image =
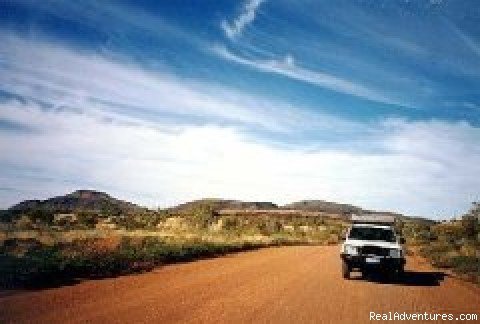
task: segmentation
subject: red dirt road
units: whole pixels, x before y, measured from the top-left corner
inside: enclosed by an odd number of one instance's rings
[[[343,280],[341,276],[338,247],[307,247],[272,248],[230,255],[225,257],[163,267],[149,273],[102,280],[86,281],[76,285],[38,291],[33,291],[0,297],[0,323],[21,323],[25,322],[46,323],[130,323],[134,322],[185,323],[355,323],[369,322],[369,313],[408,312],[451,313],[457,315],[461,313],[476,313],[480,318],[480,288],[448,276],[444,278],[419,259],[411,257],[407,263],[407,274],[404,282],[395,284],[370,282],[362,279]]]

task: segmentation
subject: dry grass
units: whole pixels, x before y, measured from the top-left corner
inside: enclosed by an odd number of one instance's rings
[[[52,231],[19,231],[2,233],[3,243],[0,250],[0,286],[35,285],[48,282],[55,284],[61,284],[66,281],[78,278],[95,278],[149,270],[158,265],[173,262],[186,261],[263,247],[298,244],[318,244],[320,238],[300,237],[288,234],[265,235],[257,233],[246,233],[214,232],[201,230],[185,232],[151,231],[144,230],[73,230],[64,232]],[[337,240],[327,235],[326,243],[333,243]]]

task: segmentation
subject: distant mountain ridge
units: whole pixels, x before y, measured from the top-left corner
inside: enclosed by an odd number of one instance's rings
[[[26,213],[33,210],[41,210],[55,212],[69,213],[81,211],[89,211],[100,212],[107,211],[115,213],[129,213],[146,209],[132,203],[114,198],[103,192],[91,190],[78,190],[69,194],[55,197],[44,200],[27,200],[19,203],[9,208],[7,211],[15,214],[22,213]]]
[[[295,202],[282,206],[283,209],[293,209],[297,210],[310,211],[330,213],[334,213],[346,215],[349,214],[359,214],[365,211],[361,208],[353,205],[345,204],[330,202],[322,200],[302,200],[304,201]]]
[[[26,200],[17,204],[2,212],[11,215],[19,215],[39,210],[54,213],[73,213],[83,211],[95,212],[101,214],[106,212],[111,215],[130,214],[137,212],[142,212],[149,209],[132,203],[111,197],[108,193],[92,190],[78,190],[62,196],[58,196],[44,200]],[[264,211],[273,210],[295,210],[309,212],[316,212],[339,216],[344,219],[353,214],[371,213],[392,215],[400,219],[416,219],[398,213],[367,210],[353,205],[340,203],[330,202],[322,200],[305,200],[291,203],[281,206],[279,206],[271,202],[252,202],[236,200],[210,198],[206,198],[183,203],[167,209],[167,211],[173,214],[187,214],[195,211],[201,208],[206,208],[213,211],[228,210],[260,210]],[[416,218],[420,220],[423,218]]]
[[[322,200],[304,200],[280,206],[271,202],[249,202],[245,201],[210,198],[206,198],[180,204],[168,209],[174,212],[187,212],[195,208],[204,207],[208,207],[215,211],[219,210],[228,209],[262,210],[279,209],[309,211],[344,214],[359,213],[365,212],[362,208],[351,205],[324,201]]]
[[[389,212],[380,212],[367,210],[353,205],[325,201],[323,200],[304,200],[283,205],[278,205],[271,202],[253,202],[234,200],[211,198],[206,198],[188,202],[169,208],[169,210],[175,213],[187,213],[194,209],[203,207],[210,208],[215,211],[227,209],[250,210],[297,210],[313,212],[319,212],[343,215],[370,213],[385,213],[391,215],[395,215],[402,216],[400,214]]]
[[[215,211],[226,209],[246,209],[250,210],[261,209],[276,209],[279,207],[275,204],[270,202],[248,202],[236,200],[231,200],[211,198],[205,198],[180,204],[176,206],[169,208],[169,211],[176,213],[187,213],[195,209],[200,208],[209,208]]]

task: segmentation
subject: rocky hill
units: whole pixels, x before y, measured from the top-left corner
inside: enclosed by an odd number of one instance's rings
[[[220,199],[209,198],[205,199],[196,200],[178,205],[169,209],[169,211],[175,214],[187,214],[195,210],[202,208],[207,208],[216,211],[227,209],[252,210],[265,209],[276,209],[279,207],[275,204],[270,202],[247,202],[235,200],[228,200]]]
[[[7,212],[14,215],[19,214],[25,214],[34,211],[43,211],[57,213],[70,213],[82,211],[86,211],[102,213],[117,214],[125,214],[145,210],[144,208],[129,202],[124,201],[114,198],[103,192],[88,190],[78,190],[69,194],[55,197],[44,200],[28,200],[18,203],[7,210]]]
[[[343,204],[331,202],[320,200],[302,200],[304,201],[295,202],[282,206],[282,209],[290,209],[307,211],[318,212],[322,212],[342,215],[359,214],[365,212],[362,208],[347,204]]]

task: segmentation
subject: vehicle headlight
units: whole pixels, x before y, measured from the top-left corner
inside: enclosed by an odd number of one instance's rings
[[[401,256],[401,250],[399,249],[390,249],[390,254],[389,252],[390,257],[395,258],[400,258]]]
[[[358,248],[355,246],[349,245],[345,245],[344,248],[344,253],[350,255],[358,255]]]

